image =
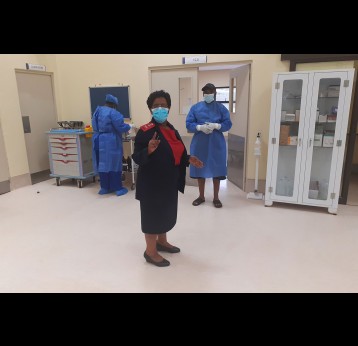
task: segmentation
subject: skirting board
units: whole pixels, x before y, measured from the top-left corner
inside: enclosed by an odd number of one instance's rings
[[[246,188],[245,192],[253,192],[254,190],[255,184],[255,180],[253,179],[247,179],[246,182]],[[266,180],[259,180],[258,183],[258,192],[263,193],[265,193],[265,188]]]
[[[25,174],[13,177],[10,177],[10,189],[11,191],[25,186],[32,185],[31,178],[30,174],[28,173]]]
[[[5,180],[7,181],[0,182],[0,195],[5,193],[10,192],[10,182],[9,180]]]

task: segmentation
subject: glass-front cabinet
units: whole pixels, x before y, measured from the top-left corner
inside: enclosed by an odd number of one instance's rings
[[[353,81],[354,69],[347,70],[315,71],[283,73],[275,74],[273,79],[268,160],[266,183],[265,206],[272,205],[272,201],[303,204],[328,207],[330,212],[335,214],[337,211],[346,135]]]

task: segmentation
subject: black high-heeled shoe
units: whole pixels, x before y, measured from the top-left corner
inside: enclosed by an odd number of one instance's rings
[[[169,247],[162,245],[158,243],[156,245],[157,251],[162,251],[170,253],[178,253],[180,252],[180,248],[173,246],[174,247]]]
[[[150,256],[145,253],[147,252],[144,252],[144,257],[148,263],[154,264],[156,266],[161,267],[165,267],[170,265],[170,262],[167,260],[163,258],[163,260],[159,262],[154,261]]]

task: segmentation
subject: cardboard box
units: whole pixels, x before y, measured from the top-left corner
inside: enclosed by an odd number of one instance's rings
[[[329,114],[331,115],[327,115],[327,122],[333,123],[331,122],[336,122],[337,118],[337,115]]]
[[[290,129],[290,125],[280,125],[280,131],[279,144],[282,145],[286,145],[288,144],[288,140]]]
[[[286,144],[291,145],[297,145],[298,141],[298,136],[289,136],[288,139],[288,143]]]

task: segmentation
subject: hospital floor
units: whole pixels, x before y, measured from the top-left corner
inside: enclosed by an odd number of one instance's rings
[[[220,196],[224,208],[216,209],[212,203],[212,181],[207,182],[206,202],[194,208],[191,203],[198,195],[197,187],[187,186],[184,195],[180,194],[177,226],[167,234],[169,241],[182,249],[179,254],[162,253],[171,263],[170,267],[159,268],[145,262],[143,255],[145,248],[144,237],[140,229],[139,202],[134,199],[134,190],[121,197],[113,195],[98,196],[99,183],[88,183],[80,190],[70,179],[57,188],[54,178],[34,185],[25,187],[0,196],[0,292],[358,292],[358,210],[356,206],[340,205],[336,216],[328,214],[327,209],[275,203],[272,207],[264,207],[263,201],[246,199],[246,194],[229,182],[223,184]]]

